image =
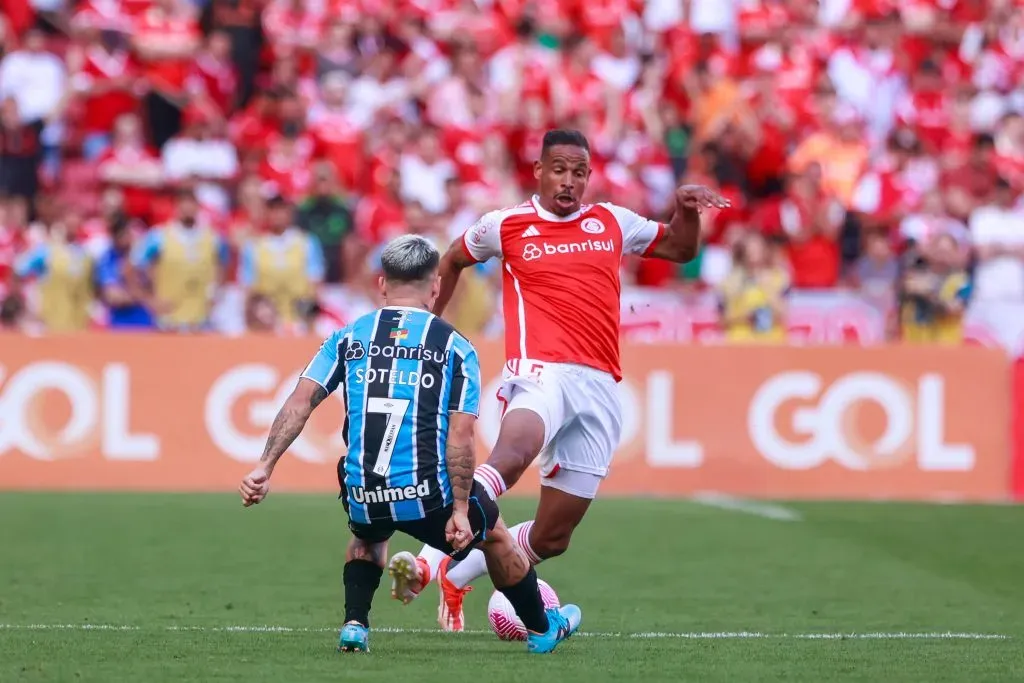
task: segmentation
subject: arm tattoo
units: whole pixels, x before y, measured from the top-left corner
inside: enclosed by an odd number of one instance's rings
[[[446,462],[454,500],[463,502],[468,500],[470,492],[472,488],[475,460],[474,450],[471,442],[467,444],[457,444],[449,441],[446,452]]]
[[[270,435],[266,437],[266,446],[263,450],[263,456],[259,459],[260,463],[272,470],[299,434],[306,425],[311,408],[303,409],[296,407],[288,400],[270,427]]]
[[[326,389],[318,386],[315,390],[314,394],[310,397],[309,405],[311,411],[317,407],[320,403],[328,397],[328,393]]]

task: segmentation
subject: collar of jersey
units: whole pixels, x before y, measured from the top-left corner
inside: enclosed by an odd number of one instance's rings
[[[391,310],[401,310],[415,312],[427,312],[427,309],[415,307],[405,306],[392,306],[384,306],[384,308]]]
[[[577,219],[583,212],[582,208],[574,213],[567,216],[559,216],[544,209],[540,204],[538,195],[533,195],[531,201],[535,210],[539,217],[546,221],[553,222],[569,222]]]

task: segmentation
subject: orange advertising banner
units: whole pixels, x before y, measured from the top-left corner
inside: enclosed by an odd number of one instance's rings
[[[1010,366],[1002,351],[974,348],[890,347],[886,348],[671,346],[626,345],[623,349],[623,440],[601,495],[688,495],[709,492],[759,498],[934,499],[996,500],[1008,498],[1010,482]],[[271,420],[319,343],[314,340],[106,334],[47,338],[0,336],[0,489],[229,491],[259,458]],[[324,402],[274,474],[275,490],[337,492],[336,462],[344,450],[340,432],[343,406],[340,399]],[[500,409],[496,396],[503,358],[498,344],[479,344],[485,383],[478,454],[481,461],[498,434]],[[513,491],[534,496],[538,482],[532,470]]]

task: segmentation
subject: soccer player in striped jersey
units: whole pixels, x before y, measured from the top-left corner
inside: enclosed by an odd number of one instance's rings
[[[246,507],[265,499],[276,463],[303,428],[313,410],[332,392],[342,390],[347,408],[344,431],[349,453],[338,464],[339,481],[352,535],[344,566],[345,622],[339,638],[339,651],[369,651],[369,608],[385,568],[388,539],[399,530],[457,559],[464,558],[477,546],[484,552],[493,584],[509,599],[528,631],[528,651],[548,653],[577,629],[582,616],[575,604],[544,610],[534,569],[516,547],[499,514],[495,500],[474,477],[474,432],[480,393],[480,375],[476,350],[451,325],[429,312],[440,290],[438,271],[440,253],[424,238],[410,235],[398,238],[383,249],[380,286],[387,305],[331,335],[303,372],[296,387],[273,422],[259,466],[243,479],[239,489]],[[399,553],[391,565],[394,596],[403,595],[415,560],[410,553]]]

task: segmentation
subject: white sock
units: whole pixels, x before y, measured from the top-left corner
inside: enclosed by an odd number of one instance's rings
[[[534,524],[534,520],[530,520],[521,523],[510,528],[510,532],[517,544],[524,553],[533,566],[542,562],[543,558],[539,557],[532,548],[529,537],[531,531]]]
[[[425,545],[417,555],[426,561],[430,569],[430,576],[428,581],[436,579],[438,573],[438,569],[441,562],[447,556],[445,553],[430,546]]]
[[[447,577],[457,588],[463,588],[487,573],[486,558],[481,550],[473,550],[466,559],[458,563],[448,571]],[[533,519],[514,526],[509,530],[517,544],[532,564],[536,565],[542,561],[533,550],[529,542],[529,534],[533,524]]]
[[[482,551],[478,549],[474,549],[465,559],[450,566],[447,575],[448,579],[458,588],[463,588],[487,573],[486,559]]]
[[[496,501],[507,489],[505,483],[501,474],[493,467],[485,463],[477,467],[474,474],[474,480],[481,484],[489,494]]]

